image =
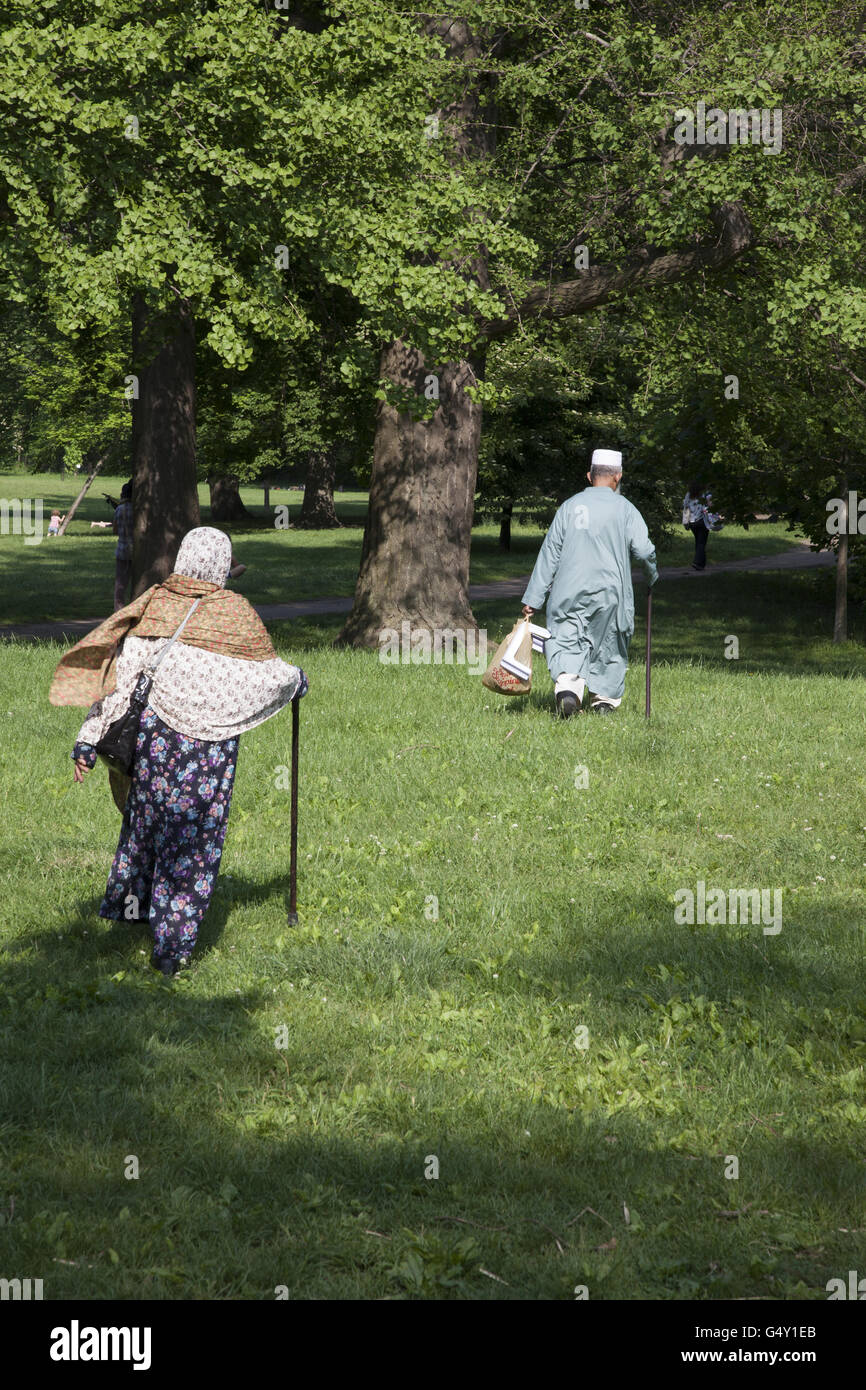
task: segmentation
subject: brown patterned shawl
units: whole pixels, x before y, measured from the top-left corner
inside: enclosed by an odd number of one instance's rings
[[[250,661],[272,660],[276,654],[266,628],[252,606],[244,598],[216,584],[175,572],[106,620],[64,654],[55,671],[49,696],[51,704],[89,707],[112,692],[116,686],[116,655],[121,642],[129,634],[144,638],[171,637],[196,597],[203,599],[182,632],[182,643]]]

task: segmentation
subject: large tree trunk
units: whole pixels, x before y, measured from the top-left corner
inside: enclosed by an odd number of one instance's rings
[[[133,369],[138,379],[138,395],[132,402],[133,506],[133,598],[171,573],[182,537],[200,523],[197,487],[195,445],[195,329],[189,306],[180,303],[170,315],[150,312],[141,295],[135,295],[133,305]]]
[[[334,485],[336,466],[333,454],[326,450],[313,450],[309,455],[303,502],[300,514],[293,524],[296,528],[319,529],[337,528],[342,525],[336,514],[334,499]]]
[[[463,391],[483,374],[483,355],[476,360],[448,364],[437,373],[441,400],[432,421],[415,421],[382,402],[378,410],[368,519],[353,609],[337,641],[357,645],[375,645],[382,627],[399,627],[404,617],[420,628],[456,627],[465,629],[477,626],[468,603],[469,552],[482,412]],[[533,292],[524,302],[529,316],[568,317],[600,306],[612,292],[635,288],[676,280],[704,269],[718,269],[736,259],[753,244],[753,231],[739,204],[725,204],[716,217],[722,236],[714,246],[657,258],[658,277],[647,270],[646,260],[626,273],[608,267],[538,295]],[[399,340],[383,353],[381,375],[423,396],[429,369],[418,351]],[[494,338],[514,328],[517,318],[484,326],[484,338]],[[480,284],[486,285],[486,268],[478,262],[471,268]]]
[[[482,408],[471,400],[464,388],[474,385],[482,364],[463,362],[446,366],[438,377],[439,402],[432,419],[417,420],[383,402],[378,410],[368,516],[354,607],[337,641],[357,645],[377,645],[382,628],[399,629],[405,619],[415,628],[476,629],[469,602],[469,557]],[[398,341],[383,352],[382,376],[422,396],[430,372],[420,352]]]
[[[367,524],[353,609],[337,640],[341,643],[376,645],[382,627],[399,628],[405,619],[415,628],[476,630],[468,595],[470,552],[482,410],[465,392],[477,384],[484,371],[483,352],[446,365],[427,365],[421,352],[399,338],[384,350],[380,376],[425,399],[435,377],[439,402],[431,419],[416,419],[383,402],[378,407]],[[449,104],[439,109],[443,137],[449,141],[454,163],[491,156],[495,146],[495,120],[492,100],[482,111],[481,97],[491,95],[488,78],[468,75]],[[466,20],[431,16],[423,21],[426,31],[439,37],[454,58],[469,65],[479,60],[482,52]],[[484,254],[477,255],[463,267],[463,273],[485,289],[489,285]],[[466,209],[468,219],[484,215],[477,208]]]
[[[406,618],[416,627],[476,627],[468,601],[469,549],[482,413],[463,392],[482,371],[483,345],[477,361],[464,360],[436,369],[441,400],[432,421],[415,422],[383,403],[378,412],[368,520],[353,610],[337,641],[373,645],[381,628],[398,626]],[[681,252],[661,253],[646,247],[625,266],[594,266],[570,282],[532,286],[520,304],[511,303],[503,318],[477,324],[482,345],[514,331],[525,318],[560,318],[579,315],[605,304],[613,297],[726,267],[754,245],[755,235],[743,206],[731,201],[715,210],[716,235],[710,244],[693,244]],[[489,80],[472,69],[485,56],[464,19],[433,16],[423,20],[426,31],[439,37],[454,58],[467,64],[463,90],[439,113],[442,135],[451,142],[451,156],[457,163],[490,157],[495,149],[496,111]],[[401,340],[384,353],[382,375],[423,394],[427,370],[420,354]],[[463,269],[484,289],[489,287],[483,252]],[[481,209],[469,208],[467,218],[484,216]]]
[[[228,522],[249,520],[251,515],[239,495],[239,479],[232,475],[216,475],[209,478],[211,521],[216,522]]]

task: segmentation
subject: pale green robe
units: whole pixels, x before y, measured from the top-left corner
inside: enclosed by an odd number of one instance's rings
[[[588,487],[565,502],[557,511],[539,554],[522,602],[538,610],[546,607],[546,624],[552,635],[545,645],[545,654],[553,680],[566,673],[583,678],[592,693],[615,700],[623,697],[630,639],[634,630],[634,600],[631,576],[632,561],[639,562],[651,586],[658,578],[655,550],[640,512],[625,498],[606,486]]]

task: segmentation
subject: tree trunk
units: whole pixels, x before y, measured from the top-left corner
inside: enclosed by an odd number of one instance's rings
[[[513,501],[508,501],[503,506],[500,522],[499,546],[503,551],[510,552],[511,548],[511,533],[513,506]]]
[[[443,365],[428,365],[419,350],[399,338],[383,350],[380,375],[423,399],[436,383],[439,400],[432,418],[418,419],[383,402],[378,406],[368,516],[353,609],[336,641],[356,645],[376,645],[383,627],[400,629],[403,620],[420,629],[477,630],[468,597],[470,551],[482,410],[466,393],[484,373],[483,353]],[[425,17],[424,30],[437,36],[456,59],[467,64],[467,77],[452,101],[437,112],[454,164],[490,157],[495,149],[495,111],[491,78],[469,72],[483,56],[483,43],[478,43],[467,21],[451,17]],[[486,290],[489,285],[484,251],[461,265],[461,273]],[[483,216],[479,208],[466,208],[467,219]]]
[[[94,480],[106,461],[107,455],[104,455],[96,464],[76,498],[58,530],[58,537],[64,534],[79,505],[90,488]]]
[[[482,369],[480,362],[462,362],[446,366],[438,377],[439,402],[432,419],[417,420],[384,402],[378,408],[368,518],[353,609],[337,641],[357,645],[377,645],[382,628],[399,628],[405,619],[415,628],[474,630],[477,626],[468,601],[469,558],[482,410],[466,393]],[[398,341],[383,352],[382,376],[422,396],[430,372],[420,352]]]
[[[342,525],[336,514],[334,500],[334,484],[336,465],[332,454],[326,450],[312,450],[309,456],[302,508],[299,516],[292,525],[297,528],[316,529],[334,529]]]
[[[464,393],[483,372],[483,348],[477,360],[463,360],[437,368],[440,402],[432,421],[415,421],[382,402],[378,411],[368,519],[353,609],[337,641],[345,644],[376,645],[381,627],[398,627],[405,618],[418,628],[475,628],[468,598],[469,553],[482,412]],[[693,243],[680,253],[658,254],[647,247],[624,267],[596,266],[570,282],[532,286],[520,305],[511,305],[504,318],[478,324],[485,343],[514,331],[525,317],[558,318],[580,315],[607,303],[612,297],[724,268],[755,245],[755,235],[743,206],[726,202],[714,214],[716,234],[710,245]],[[452,56],[468,64],[462,94],[437,113],[455,163],[491,157],[495,148],[497,118],[491,81],[472,69],[484,65],[484,51],[463,19],[435,16],[424,19],[425,30],[440,37]],[[383,353],[382,376],[423,394],[428,369],[418,351],[399,339]],[[461,269],[484,289],[489,287],[484,251]],[[484,216],[480,209],[470,208],[466,217]]]
[[[232,475],[216,475],[209,478],[211,519],[213,523],[249,520],[251,515],[239,495],[239,479]]]
[[[842,517],[843,527],[840,532],[838,540],[836,567],[835,608],[833,642],[839,644],[848,641],[847,605],[848,555],[849,540],[848,533],[848,478],[842,480],[840,496],[843,500]]]
[[[376,645],[381,627],[399,628],[405,618],[418,628],[476,628],[468,599],[469,558],[482,409],[471,402],[464,389],[484,373],[483,352],[475,359],[451,363],[438,371],[440,401],[432,421],[414,421],[383,402],[378,409],[367,526],[353,610],[336,641],[356,645]],[[657,281],[663,283],[727,264],[752,246],[753,231],[738,204],[726,204],[718,216],[722,234],[719,246],[661,258],[654,274],[634,272],[635,288]],[[599,306],[610,290],[630,288],[629,274],[599,276],[588,294],[581,285],[569,284],[559,299],[549,288],[544,303],[537,298],[526,301],[531,315],[570,316]],[[423,396],[429,369],[419,351],[398,340],[383,353],[381,375]],[[493,338],[513,329],[517,319],[486,326],[484,338]],[[486,289],[486,268],[479,260],[470,269],[475,278]]]
[[[181,303],[171,313],[157,314],[148,308],[142,295],[136,293],[133,303],[133,359],[139,392],[132,402],[133,506],[133,598],[171,574],[182,536],[200,524],[197,486],[195,444],[195,326],[188,304]]]

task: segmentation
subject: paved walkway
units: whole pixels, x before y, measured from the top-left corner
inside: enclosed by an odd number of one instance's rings
[[[660,574],[663,580],[689,578],[699,583],[722,572],[804,569],[827,566],[836,563],[833,554],[827,551],[812,552],[804,541],[793,549],[774,555],[761,556],[714,564],[701,573],[694,571],[690,565],[661,567]],[[0,639],[26,638],[37,640],[79,639],[102,622],[105,618],[86,618],[59,621],[0,626]],[[351,611],[353,598],[335,596],[281,604],[253,605],[264,622]],[[474,602],[522,596],[529,578],[527,574],[516,578],[470,586],[470,600]]]

